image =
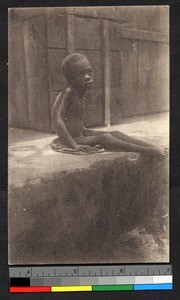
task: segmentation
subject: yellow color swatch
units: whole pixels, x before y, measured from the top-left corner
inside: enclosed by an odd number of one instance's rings
[[[55,287],[51,287],[51,292],[70,292],[85,291],[92,291],[92,286],[58,286],[60,287],[56,286]]]

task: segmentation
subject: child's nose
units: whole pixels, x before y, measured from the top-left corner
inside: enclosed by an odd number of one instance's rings
[[[87,74],[85,76],[85,81],[90,81],[91,80],[91,76]]]

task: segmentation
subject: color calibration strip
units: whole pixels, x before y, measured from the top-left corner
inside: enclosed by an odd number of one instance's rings
[[[35,292],[38,293],[43,292],[41,293],[64,292],[80,292],[87,291],[85,292],[98,291],[132,291],[137,290],[135,291],[142,290],[173,290],[173,280],[172,276],[145,276],[140,276],[136,277],[134,276],[130,276],[126,277],[126,282],[139,282],[132,284],[109,284],[87,285],[71,285],[57,286],[59,285],[53,286],[35,286],[30,285],[30,278],[12,278],[10,282],[10,293],[31,293]],[[91,277],[86,279],[90,282],[92,281]],[[116,277],[116,282],[120,281],[120,279]],[[109,282],[111,282],[111,278],[109,278]],[[101,278],[101,279],[103,283],[103,279]],[[115,282],[115,277],[114,280]],[[35,285],[35,280],[34,283]]]
[[[127,291],[154,290],[170,290],[174,289],[172,283],[167,283],[165,284],[146,284],[126,285],[106,285],[86,286],[63,286],[57,287],[59,286],[51,287],[10,287],[10,293],[42,293],[63,292],[87,292],[116,291]]]
[[[157,290],[172,290],[173,286],[172,265],[158,265],[124,266],[120,265],[84,266],[76,266],[32,267],[9,267],[10,287],[10,293],[33,293],[76,292],[124,291]]]

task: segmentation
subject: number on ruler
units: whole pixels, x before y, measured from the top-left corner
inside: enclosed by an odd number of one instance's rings
[[[170,269],[171,268],[167,268],[167,273],[169,273]]]

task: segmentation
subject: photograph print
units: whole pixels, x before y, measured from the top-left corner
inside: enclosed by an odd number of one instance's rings
[[[79,7],[9,8],[8,27],[9,32],[8,49],[9,54],[8,121],[9,126],[8,143],[8,257],[10,265],[76,264],[85,264],[164,263],[169,262],[169,7],[164,5],[150,6],[109,6]]]

